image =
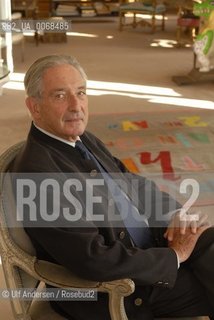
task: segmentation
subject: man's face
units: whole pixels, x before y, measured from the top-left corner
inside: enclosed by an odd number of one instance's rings
[[[70,65],[63,64],[58,66],[52,67],[48,69],[44,72],[42,84],[42,94],[41,99],[27,98],[26,102],[36,125],[49,132],[57,136],[70,141],[75,141],[77,137],[83,133],[86,127],[88,120],[88,101],[86,93],[86,84],[79,71]]]

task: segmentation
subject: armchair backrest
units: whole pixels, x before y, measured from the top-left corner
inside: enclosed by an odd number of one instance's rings
[[[15,221],[16,211],[15,201],[13,197],[12,188],[8,171],[8,167],[15,157],[20,149],[23,145],[23,141],[11,147],[0,156],[0,252],[2,260],[2,265],[7,287],[11,290],[23,288],[33,288],[37,286],[38,281],[31,275],[33,272],[33,264],[36,258],[35,255],[35,250],[28,236],[25,232],[21,222],[17,226],[17,222]],[[15,315],[20,314],[25,314],[30,307],[31,301],[23,301],[16,299],[11,299],[12,308]],[[32,269],[29,275],[30,264],[27,268],[27,272],[23,271],[26,269],[25,259],[32,262]],[[12,225],[17,227],[9,227]],[[8,227],[8,221],[10,224]]]

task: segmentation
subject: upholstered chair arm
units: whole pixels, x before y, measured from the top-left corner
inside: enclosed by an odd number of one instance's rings
[[[34,265],[34,269],[41,281],[43,281],[47,283],[56,287],[71,288],[97,288],[99,284],[99,282],[91,281],[82,279],[78,277],[71,272],[63,266],[46,261],[42,260],[37,260]]]
[[[128,296],[132,293],[133,293],[135,289],[135,285],[133,281],[130,279],[121,279],[119,280],[112,281],[108,282],[105,282],[101,283],[99,289],[98,287],[98,291],[108,292],[109,296],[109,310],[111,315],[111,319],[124,320],[128,320],[125,309],[124,304],[124,297]]]
[[[98,291],[108,293],[109,297],[109,309],[111,316],[111,320],[128,320],[125,310],[124,305],[124,297],[128,296],[134,292],[135,286],[133,281],[129,279],[123,279],[105,282],[99,282],[87,280],[80,278],[73,274],[67,269],[62,266],[56,264],[41,260],[37,260],[34,265],[34,269],[40,279],[46,283],[50,284],[57,287],[69,288],[92,288]]]

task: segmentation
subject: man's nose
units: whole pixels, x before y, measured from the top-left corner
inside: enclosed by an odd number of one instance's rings
[[[74,110],[76,110],[80,108],[80,103],[78,98],[76,94],[74,94],[70,93],[68,97],[68,103],[69,109]]]

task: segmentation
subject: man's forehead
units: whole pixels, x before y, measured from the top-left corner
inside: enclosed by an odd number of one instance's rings
[[[50,90],[51,93],[63,91],[67,92],[71,90],[69,89],[71,89],[69,85],[67,86],[56,86],[58,85],[55,86],[52,88]],[[77,86],[73,87],[75,86],[72,87],[76,90],[85,90],[86,88],[86,86],[84,85],[81,85]]]
[[[51,67],[45,70],[43,74],[42,78],[44,82],[49,85],[57,86],[57,82],[63,83],[63,86],[75,85],[75,87],[84,87],[86,86],[86,82],[79,71],[74,67],[70,65],[66,64],[62,64],[64,65],[59,65]]]
[[[43,78],[45,78],[51,74],[53,74],[53,73],[57,76],[64,76],[64,72],[66,71],[76,77],[78,77],[83,78],[79,70],[73,66],[69,64],[61,64],[53,66],[45,69],[43,73]]]

